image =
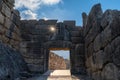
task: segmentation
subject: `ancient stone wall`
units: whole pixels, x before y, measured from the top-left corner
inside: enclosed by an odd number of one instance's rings
[[[26,72],[27,72],[27,66],[24,60],[19,51],[21,39],[20,30],[19,31],[20,23],[20,18],[19,13],[18,11],[13,9],[14,4],[14,0],[0,0],[0,80],[15,80],[17,78],[22,76],[21,73]]]
[[[20,26],[20,19],[19,12],[18,11],[13,9],[14,4],[14,0],[0,0],[0,41],[5,44],[13,48],[13,49],[18,50],[19,48],[20,41],[21,41],[19,28]]]
[[[50,52],[49,55],[49,70],[63,70],[67,68],[67,64],[65,63],[65,59],[62,57],[52,52]]]
[[[0,78],[4,79],[8,79],[9,78],[12,80],[18,76],[21,70],[25,69],[21,67],[27,67],[19,52],[16,51],[20,51],[27,64],[28,67],[31,72],[39,72],[43,73],[48,70],[49,49],[52,48],[66,48],[70,50],[70,54],[71,72],[73,74],[85,74],[87,69],[87,71],[88,75],[92,77],[95,80],[120,80],[120,48],[120,11],[114,10],[108,10],[103,13],[100,4],[95,5],[91,10],[88,16],[84,13],[82,14],[83,16],[83,27],[78,27],[75,25],[75,21],[66,21],[58,23],[57,24],[57,20],[47,20],[47,21],[40,19],[42,20],[20,20],[19,12],[18,11],[13,9],[14,4],[14,0],[0,0],[0,62]],[[56,30],[55,32],[50,30],[50,27],[54,27]],[[9,63],[7,62],[10,61]]]
[[[108,10],[103,13],[102,9],[100,4],[94,5],[90,12],[88,16],[84,13],[83,14],[84,33],[85,39],[85,48],[86,64],[86,68],[89,75],[90,76],[95,80],[120,80],[120,46],[120,11],[114,10]]]
[[[58,23],[57,24],[57,20],[47,20],[47,21],[40,19],[42,20],[25,20],[21,21],[21,28],[20,26],[22,40],[21,45],[20,51],[24,57],[25,60],[28,64],[28,68],[29,66],[30,71],[36,72],[40,72],[42,73],[48,70],[48,65],[49,49],[52,48],[68,48],[70,49],[71,63],[71,72],[74,73],[83,73],[85,69],[84,66],[84,45],[83,28],[75,26],[75,21],[66,21]],[[51,27],[54,27],[55,29],[55,31],[51,31]],[[77,63],[80,59],[82,61],[79,64]]]
[[[72,46],[70,52],[71,67],[71,73],[74,74],[85,74],[86,73],[85,66],[85,62],[84,64],[85,59],[85,55],[83,54],[85,53],[84,50],[85,50],[84,47],[84,41],[83,32],[83,28],[81,27],[76,27],[76,29],[75,27],[73,31],[71,31],[71,36]]]
[[[41,73],[45,72],[48,68],[48,63],[49,53],[49,49],[44,46],[44,43],[48,41],[51,35],[52,34],[54,33],[50,31],[50,26],[55,26],[56,22],[56,20],[49,20],[51,21],[47,20],[49,21],[39,20],[40,21],[34,20],[24,20],[22,21],[21,22],[21,26],[20,31],[21,29],[21,35],[22,39],[21,46],[20,50],[25,60],[28,64],[28,66],[30,70],[30,71],[35,72],[41,72]]]
[[[18,52],[7,46],[2,43],[0,43],[0,80],[14,80],[23,76],[22,72],[23,73],[28,71],[28,70],[27,66],[21,54],[19,53],[21,52]]]

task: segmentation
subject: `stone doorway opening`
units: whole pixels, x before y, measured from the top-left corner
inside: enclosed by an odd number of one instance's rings
[[[71,69],[70,64],[70,49],[68,48],[52,48],[48,49],[50,50],[49,56],[48,67],[49,70],[70,70]]]

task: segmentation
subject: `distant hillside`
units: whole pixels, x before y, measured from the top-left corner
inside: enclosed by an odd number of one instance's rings
[[[56,69],[62,70],[63,69],[67,69],[66,62],[63,57],[59,56],[60,55],[55,54],[52,52],[50,52],[49,55],[49,69],[52,70],[58,70]]]

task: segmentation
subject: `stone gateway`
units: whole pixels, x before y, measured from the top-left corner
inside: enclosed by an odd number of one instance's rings
[[[74,75],[85,76],[82,80],[120,80],[120,11],[116,10],[108,10],[103,13],[100,3],[93,6],[89,14],[84,13],[82,14],[83,18],[83,26],[76,26],[74,20],[67,20],[58,23],[57,20],[42,20],[44,19],[36,20],[20,20],[20,16],[19,11],[13,9],[14,5],[14,0],[0,0],[0,80],[17,80],[21,78],[26,78],[35,76],[35,74],[42,74],[46,72],[48,70],[49,66],[48,67],[50,49],[69,49],[70,51],[70,62],[71,66],[70,71],[72,75]],[[90,78],[85,78],[86,76]]]

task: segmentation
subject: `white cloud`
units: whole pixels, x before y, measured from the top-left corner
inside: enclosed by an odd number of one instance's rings
[[[52,5],[54,5],[59,3],[63,1],[61,0],[15,0],[15,9],[25,9],[23,8],[27,9],[23,11],[20,11],[21,15],[21,18],[24,19],[36,19],[38,14],[37,15],[37,10],[39,10],[40,9],[42,5],[49,5],[47,6]],[[44,17],[44,19],[47,19],[47,17]]]
[[[63,1],[61,0],[15,0],[15,6],[16,10],[18,8],[24,8],[22,7],[29,9],[33,11],[38,9],[43,5],[52,5],[57,4]]]
[[[23,8],[23,7],[28,9],[31,10],[35,10],[39,8],[40,8],[41,2],[41,0],[15,0],[15,6],[16,10],[18,8]]]
[[[44,20],[48,20],[50,18],[44,17],[43,18]]]
[[[52,5],[57,4],[63,1],[61,0],[42,0],[42,3],[46,5]]]
[[[33,12],[30,10],[24,10],[26,11],[22,11],[21,14],[21,18],[22,20],[27,19],[37,19],[37,14]]]

